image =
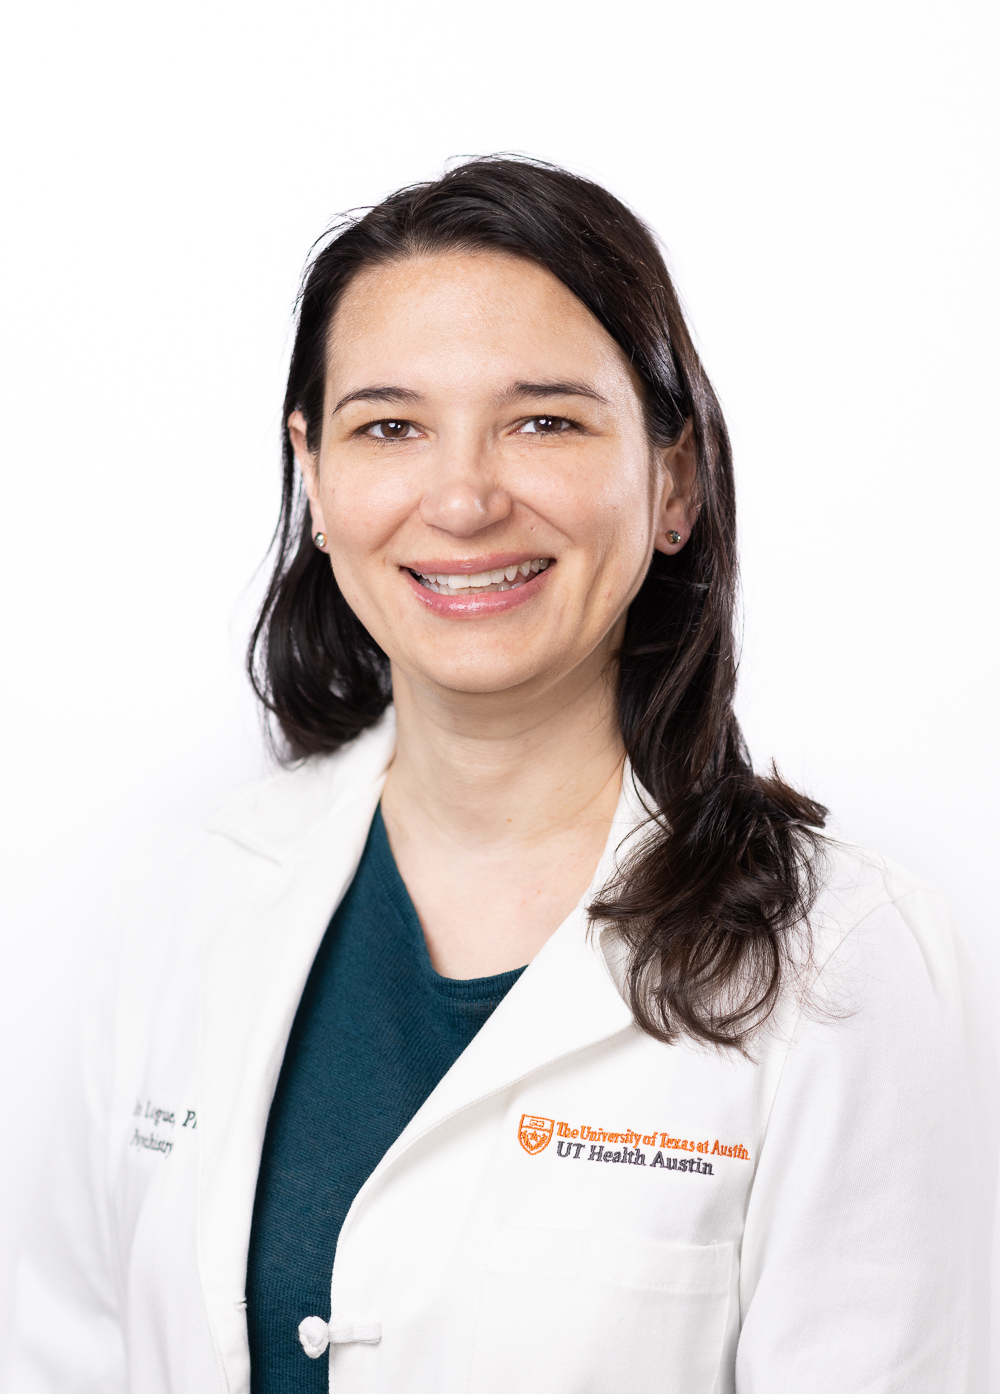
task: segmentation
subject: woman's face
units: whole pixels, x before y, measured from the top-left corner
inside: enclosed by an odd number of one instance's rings
[[[419,256],[364,271],[349,285],[331,326],[320,448],[309,456],[301,412],[289,421],[308,492],[315,531],[324,533],[336,579],[347,601],[402,675],[421,686],[467,693],[502,692],[526,685],[546,687],[574,673],[604,667],[621,638],[626,609],[642,583],[654,549],[677,551],[689,534],[694,459],[687,433],[669,450],[650,449],[637,382],[616,342],[561,282],[536,264],[499,253],[445,253]]]

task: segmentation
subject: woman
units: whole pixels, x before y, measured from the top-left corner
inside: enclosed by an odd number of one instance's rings
[[[177,1391],[611,1391],[955,1391],[981,1387],[990,1145],[959,958],[938,898],[907,873],[822,839],[823,809],[773,776],[754,775],[734,715],[735,498],[726,429],[653,238],[632,213],[600,187],[547,165],[502,158],[473,161],[341,225],[314,258],[304,284],[285,406],[284,492],[275,571],[251,648],[251,676],[276,725],[287,767],[225,807],[128,924],[85,1050],[86,1110],[52,1190],[53,1234],[27,1262],[15,1390]]]

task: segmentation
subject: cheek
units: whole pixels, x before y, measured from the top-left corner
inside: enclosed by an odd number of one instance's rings
[[[650,467],[645,457],[617,456],[606,459],[601,467],[581,471],[563,492],[561,505],[567,533],[589,544],[599,558],[628,567],[633,559],[644,555],[651,544],[654,529],[652,480]]]
[[[387,539],[413,511],[414,501],[404,479],[376,471],[366,472],[355,470],[338,471],[332,468],[325,472],[321,487],[321,497],[330,545],[346,557],[362,555],[375,549]]]

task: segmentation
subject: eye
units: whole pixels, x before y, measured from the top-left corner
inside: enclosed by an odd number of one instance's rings
[[[373,423],[365,429],[365,434],[380,440],[395,440],[418,437],[419,433],[411,422],[388,419]]]
[[[519,433],[557,434],[572,429],[573,423],[564,418],[553,416],[536,416],[525,422],[519,429]]]

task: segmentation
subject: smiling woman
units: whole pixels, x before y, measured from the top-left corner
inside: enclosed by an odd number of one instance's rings
[[[337,226],[314,256],[303,284],[284,412],[284,483],[274,571],[248,658],[284,769],[224,807],[134,919],[84,1053],[83,1121],[49,1191],[61,1198],[26,1265],[19,1360],[24,1390],[281,1391],[600,1394],[635,1384],[673,1394],[874,1389],[929,1394],[977,1388],[982,1360],[991,1104],[972,1098],[966,1051],[974,1026],[962,952],[934,893],[903,871],[822,836],[824,808],[751,764],[733,713],[736,563],[733,473],[726,430],[653,236],[623,204],[593,183],[534,161],[476,159]],[[844,1166],[843,1140],[872,1164]]]

